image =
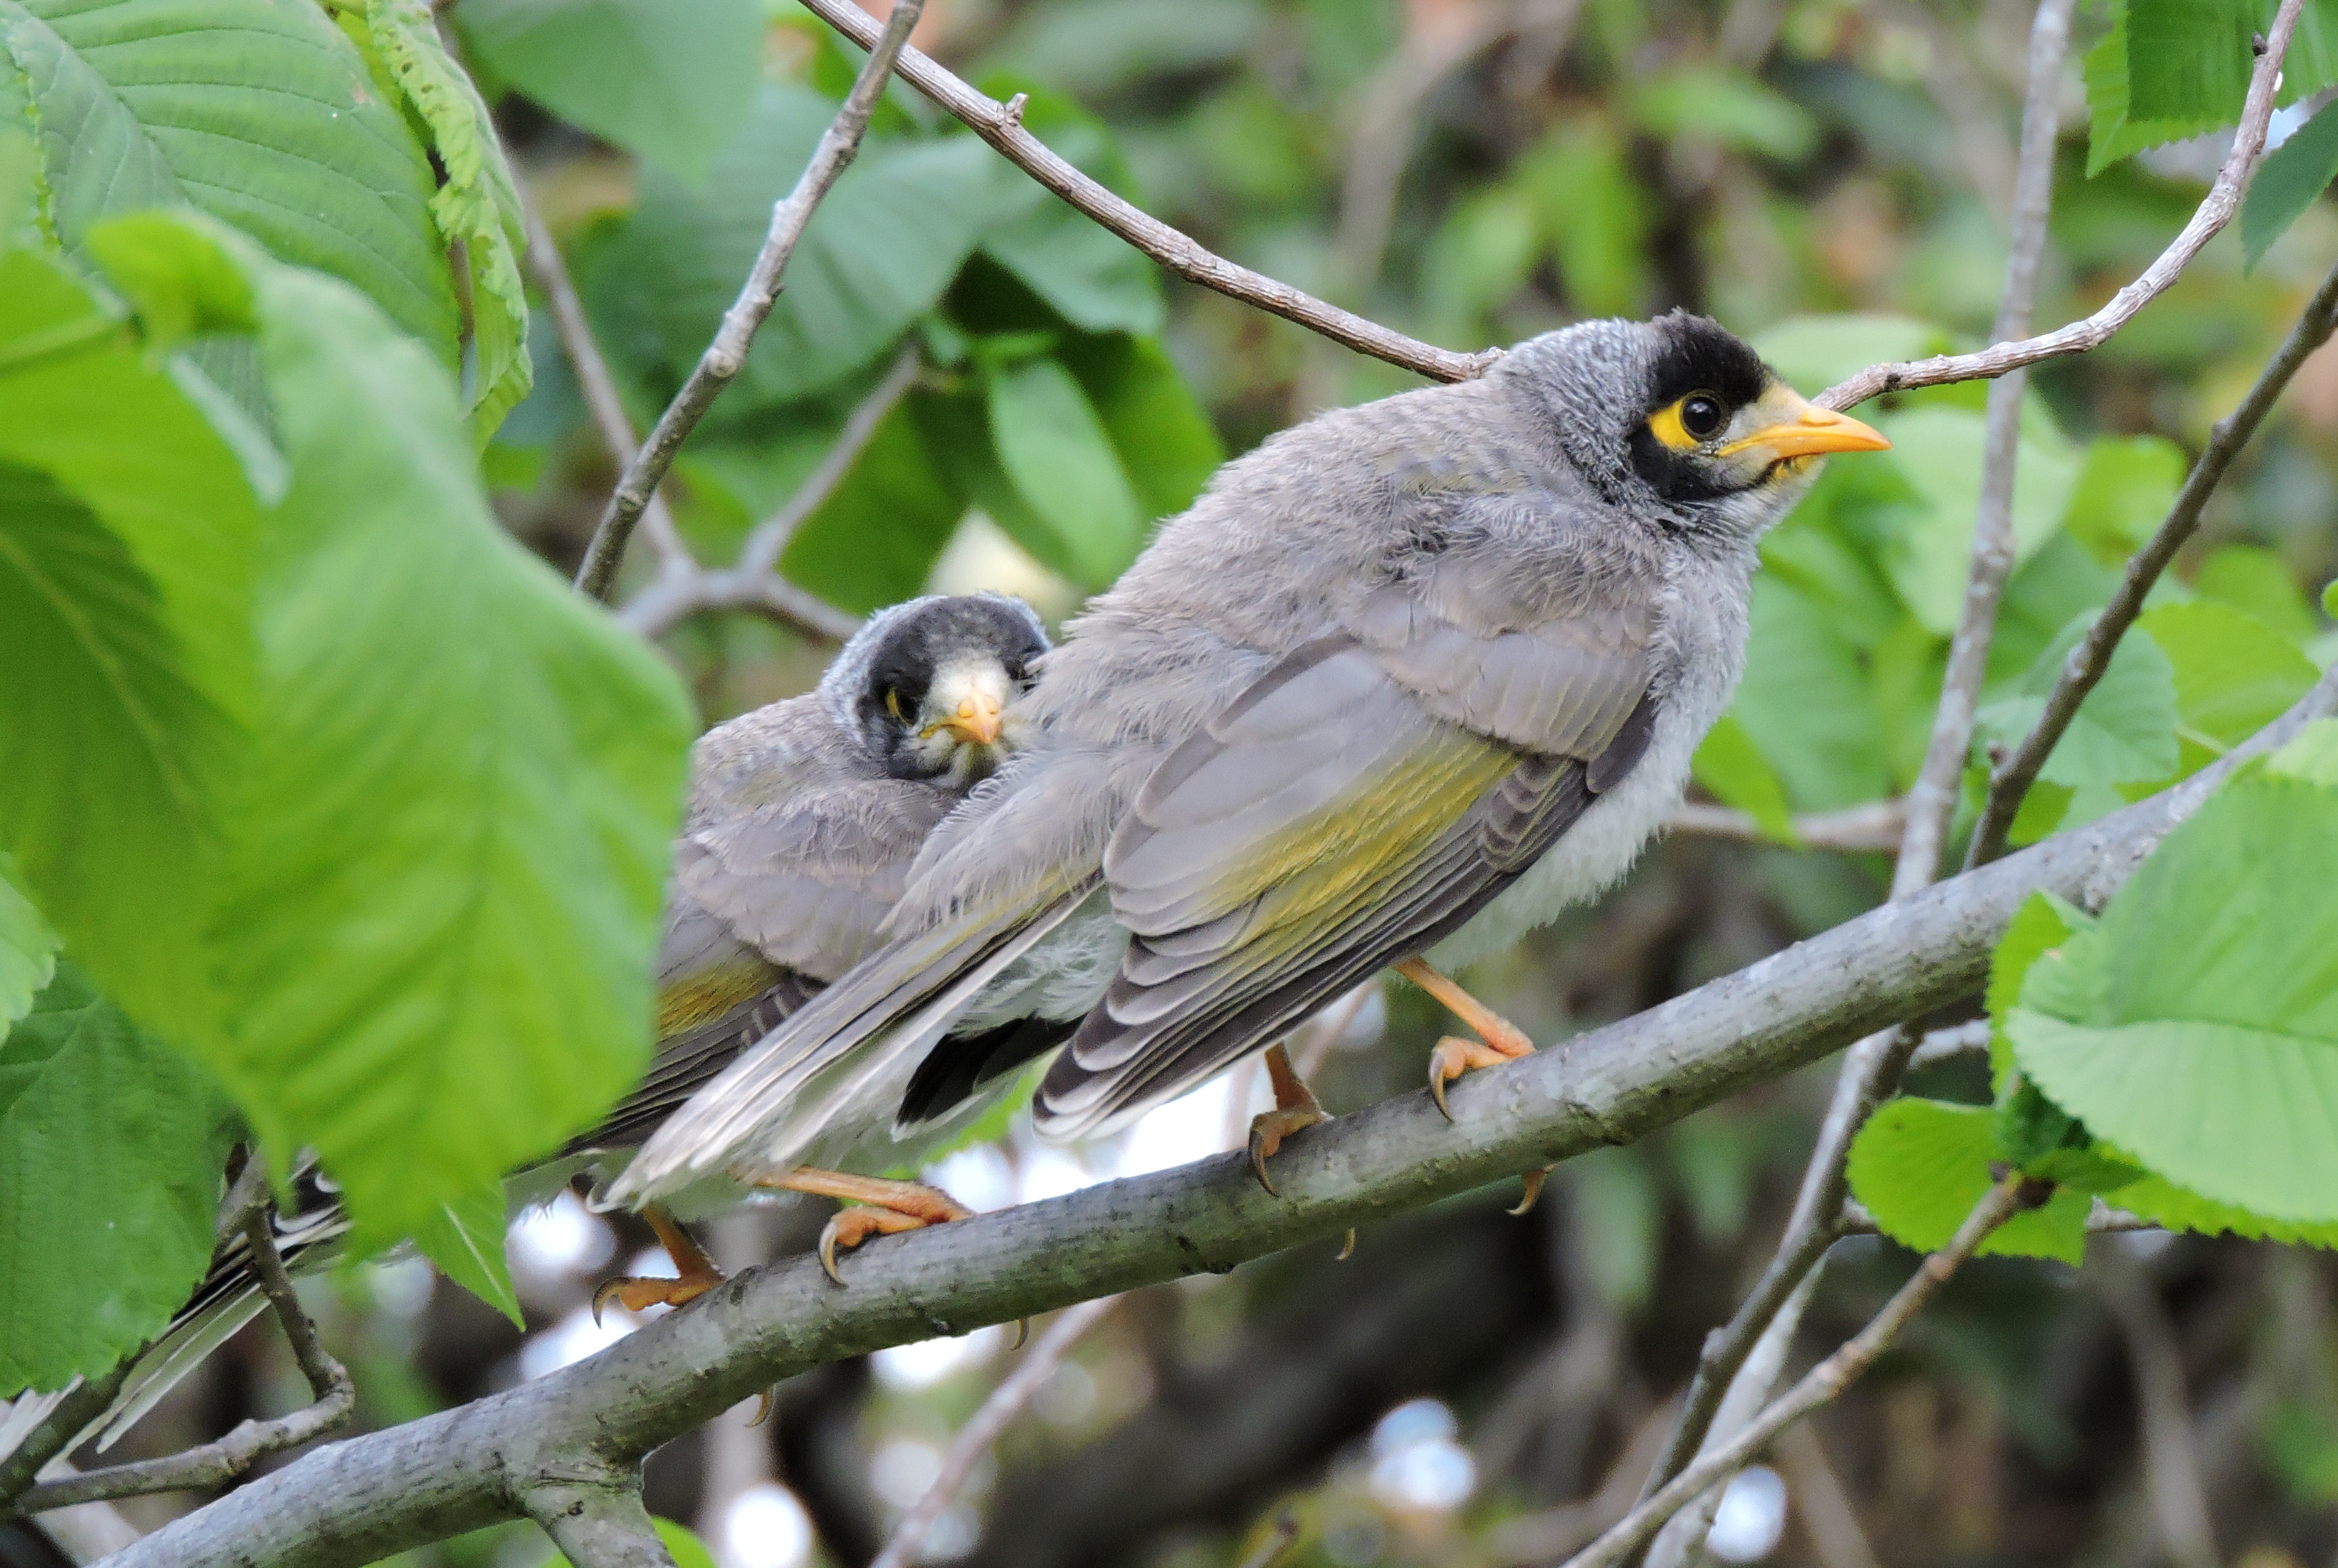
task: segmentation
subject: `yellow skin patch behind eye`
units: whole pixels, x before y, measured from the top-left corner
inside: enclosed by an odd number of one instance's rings
[[[1647,425],[1650,431],[1665,446],[1675,451],[1685,452],[1695,450],[1703,444],[1700,440],[1687,432],[1682,420],[1682,407],[1694,397],[1712,397],[1710,393],[1692,392],[1649,417]]]

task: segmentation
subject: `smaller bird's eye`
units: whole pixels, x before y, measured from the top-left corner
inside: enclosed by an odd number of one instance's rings
[[[1701,441],[1717,434],[1724,424],[1725,411],[1720,400],[1711,393],[1697,392],[1685,397],[1678,405],[1681,426],[1687,434]]]

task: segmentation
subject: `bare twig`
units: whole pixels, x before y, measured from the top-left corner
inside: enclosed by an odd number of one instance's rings
[[[354,1410],[355,1390],[347,1370],[322,1348],[311,1321],[301,1308],[275,1246],[270,1217],[264,1202],[246,1200],[241,1206],[244,1239],[261,1287],[274,1309],[315,1400],[310,1406],[268,1422],[248,1419],[216,1442],[165,1457],[92,1470],[33,1485],[15,1500],[15,1511],[27,1514],[76,1504],[221,1484],[245,1474],[259,1459],[327,1435],[345,1423]],[[257,1196],[265,1199],[265,1183],[260,1182]]]
[[[2163,1545],[2176,1568],[2216,1568],[2218,1558],[2176,1330],[2153,1283],[2122,1250],[2107,1246],[2088,1259],[2086,1273],[2092,1278],[2122,1335],[2136,1383],[2149,1502]]]
[[[889,371],[851,412],[832,446],[790,498],[748,535],[735,567],[719,571],[699,570],[664,575],[625,605],[619,619],[646,638],[658,638],[693,613],[713,609],[742,608],[770,613],[823,637],[843,642],[858,629],[860,621],[779,577],[777,566],[794,534],[833,494],[853,468],[879,428],[918,378],[922,358],[914,342],[900,349]]]
[[[1817,1432],[1808,1423],[1789,1427],[1779,1438],[1775,1452],[1785,1472],[1795,1504],[1822,1568],[1881,1568],[1842,1480],[1829,1459]]]
[[[621,473],[633,466],[639,453],[636,435],[555,240],[543,220],[526,181],[516,181],[525,225],[529,268],[545,294],[557,336],[575,373],[585,405],[604,444]],[[643,526],[663,572],[672,573],[694,569],[696,565],[662,495],[652,495],[643,516]]]
[[[2117,590],[2078,644],[2072,647],[2037,722],[2012,754],[1992,769],[1988,798],[1969,845],[1966,865],[1982,864],[2001,853],[2021,803],[2084,701],[2104,675],[2119,642],[2139,613],[2149,591],[2197,526],[2209,498],[2304,362],[2338,328],[2338,268],[2331,270],[2282,345],[2235,411],[2218,422],[2159,529],[2130,559]]]
[[[2157,1222],[2113,1208],[2097,1197],[2093,1201],[2084,1226],[2088,1234],[2121,1234],[2158,1231],[2163,1229]],[[1881,1235],[1883,1230],[1871,1212],[1855,1200],[1846,1200],[1837,1232],[1842,1235]]]
[[[2146,269],[2093,315],[2041,336],[1996,344],[1977,352],[1872,366],[1817,397],[1815,401],[1827,407],[1847,408],[1885,392],[2000,376],[2022,367],[2098,348],[2176,279],[2205,244],[2230,220],[2263,151],[2282,61],[2296,26],[2304,0],[2283,0],[2267,32],[2268,44],[2255,64],[2230,153],[2207,193],[2182,231]]]
[[[2023,1179],[2015,1174],[1999,1182],[1975,1206],[1947,1246],[1926,1258],[1911,1278],[1858,1334],[1805,1375],[1788,1394],[1768,1406],[1724,1446],[1702,1456],[1569,1563],[1566,1568],[1613,1568],[1639,1548],[1675,1512],[1754,1457],[1763,1446],[1795,1421],[1835,1397],[1857,1377],[1995,1229],[2016,1212],[2023,1199]]]
[[[726,312],[714,338],[618,482],[579,568],[575,586],[592,597],[606,600],[626,542],[683,442],[720,394],[743,368],[752,341],[776,302],[783,272],[819,202],[856,154],[882,88],[923,8],[924,0],[899,0],[882,28],[869,20],[869,57],[794,188],[774,206],[767,236],[740,294]]]
[[[1924,761],[1905,801],[1906,818],[1890,897],[1901,901],[1932,883],[1966,756],[1997,611],[2011,561],[2010,502],[2021,385],[1991,387],[1988,440],[1969,583]],[[1847,1196],[1843,1172],[1852,1140],[1878,1103],[1894,1091],[1920,1040],[1904,1023],[1863,1039],[1848,1051],[1776,1258],[1757,1289],[1776,1313],[1793,1299],[1792,1286],[1824,1256],[1827,1235]],[[2033,23],[2012,238],[1998,324],[2001,335],[2027,329],[2049,210],[2060,73],[2075,0],[2040,0]],[[1728,1436],[1707,1429],[1724,1397],[1718,1380],[1737,1378],[1769,1316],[1741,1310],[1717,1342],[1709,1338],[1664,1468],[1650,1476],[1651,1489],[1666,1481],[1702,1445]]]
[[[1887,799],[1835,811],[1798,815],[1791,819],[1796,836],[1805,848],[1851,852],[1891,852],[1899,848],[1905,820],[1905,805],[1899,799]],[[1675,809],[1666,823],[1667,831],[1753,842],[1775,843],[1751,813],[1723,806],[1686,802]]]
[[[1986,1052],[1990,1044],[1991,1028],[1989,1019],[1983,1018],[1928,1032],[1922,1038],[1909,1062],[1910,1069],[1933,1065],[1965,1055]]]
[[[674,1568],[673,1557],[657,1536],[641,1499],[638,1467],[617,1470],[586,1462],[567,1475],[543,1478],[519,1490],[518,1500],[574,1568]]]
[[[955,1499],[968,1476],[1014,1418],[1022,1412],[1056,1371],[1076,1343],[1113,1308],[1117,1297],[1080,1303],[1061,1314],[997,1387],[952,1440],[935,1480],[899,1524],[869,1568],[907,1568],[917,1561],[934,1524]]]
[[[1498,348],[1465,355],[1427,345],[1213,254],[1190,237],[1142,211],[1084,174],[1022,127],[1019,113],[981,93],[914,48],[902,50],[898,70],[905,81],[967,124],[982,139],[1067,203],[1183,278],[1299,324],[1356,350],[1446,383],[1474,378],[1500,357]],[[865,48],[878,36],[879,24],[850,0],[802,0],[810,11]]]

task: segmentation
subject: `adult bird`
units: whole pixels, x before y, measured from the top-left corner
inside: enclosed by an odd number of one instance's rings
[[[765,1038],[653,1135],[611,1191],[643,1201],[722,1168],[784,1167],[940,1040],[1027,1017],[1078,1022],[1036,1095],[1037,1127],[1055,1138],[1105,1133],[1278,1038],[1346,988],[1390,964],[1439,996],[1473,1032],[1436,1046],[1429,1087],[1532,1048],[1525,1036],[1440,972],[1501,946],[1618,878],[1682,795],[1695,746],[1726,708],[1742,670],[1757,540],[1803,492],[1823,454],[1888,446],[1868,426],[1804,401],[1717,323],[1679,312],[1652,322],[1590,321],[1518,345],[1483,377],[1319,416],[1235,461],[1071,627],[1022,706],[1032,740],[924,847],[890,925],[894,938]],[[1285,1063],[1271,1058],[1279,1103],[1256,1133],[1254,1158],[1318,1113]]]
[[[595,1127],[510,1184],[516,1201],[544,1201],[576,1172],[631,1150],[668,1114],[820,987],[869,952],[924,837],[1012,751],[1027,730],[1012,708],[1048,642],[1036,615],[1018,599],[987,593],[918,599],[879,612],[841,650],[812,692],[767,706],[710,730],[697,743],[658,959],[658,1045],[643,1082]],[[109,1442],[264,1304],[240,1233],[222,1245],[204,1281],[136,1370],[108,1418]],[[822,1262],[869,1233],[966,1214],[944,1194],[916,1184],[813,1170],[776,1172],[772,1185],[856,1200],[822,1231]],[[669,1211],[648,1214],[680,1277],[610,1280],[594,1295],[595,1312],[613,1295],[632,1309],[691,1299],[720,1276]],[[329,1184],[305,1167],[295,1187],[305,1200],[272,1220],[287,1264],[311,1269],[331,1262],[349,1227]],[[969,1091],[987,1086],[1064,1034],[1060,1027],[961,1041],[950,1063]],[[682,1197],[685,1215],[738,1200],[739,1187],[717,1179]],[[904,1160],[882,1134],[891,1116],[879,1121],[869,1161],[881,1171]],[[23,1410],[7,1426],[20,1433],[37,1411]]]

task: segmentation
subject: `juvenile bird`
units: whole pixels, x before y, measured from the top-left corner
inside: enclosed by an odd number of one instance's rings
[[[1806,403],[1717,323],[1679,313],[1651,322],[1591,321],[1518,345],[1481,378],[1321,416],[1234,461],[1072,627],[1018,710],[1036,728],[1029,743],[925,846],[889,926],[893,936],[667,1120],[612,1188],[640,1201],[723,1168],[783,1167],[942,1039],[1026,1018],[1079,1021],[1036,1097],[1039,1130],[1056,1138],[1106,1132],[1278,1038],[1345,988],[1390,964],[1433,993],[1475,1033],[1439,1042],[1429,1072],[1434,1095],[1460,1073],[1530,1050],[1526,1036],[1433,969],[1497,949],[1617,878],[1681,796],[1695,746],[1727,706],[1742,669],[1757,539],[1805,489],[1822,455],[1889,445],[1862,423]],[[1280,1103],[1257,1130],[1254,1157],[1318,1114],[1286,1063],[1272,1059]]]
[[[1037,616],[1019,600],[989,593],[919,599],[879,612],[841,651],[815,690],[718,725],[697,742],[658,959],[659,1046],[639,1088],[554,1158],[514,1179],[511,1191],[519,1202],[548,1200],[573,1173],[637,1144],[658,1122],[820,988],[869,951],[924,838],[1028,732],[1011,709],[1048,643]],[[183,1375],[265,1305],[240,1234],[223,1244],[205,1279],[136,1370],[109,1417],[109,1436],[123,1431]],[[846,1208],[822,1233],[821,1259],[874,1231],[961,1216],[967,1211],[934,1189],[824,1171],[781,1171],[775,1185],[902,1208]],[[296,1269],[329,1264],[349,1228],[330,1188],[308,1168],[295,1183],[307,1201],[274,1220],[279,1250]],[[681,1277],[608,1281],[595,1295],[595,1311],[613,1295],[632,1308],[687,1300],[719,1280],[712,1265],[666,1211],[648,1214]],[[969,1089],[991,1083],[1067,1032],[1061,1026],[967,1043],[957,1062]],[[716,1180],[683,1197],[685,1212],[736,1201],[737,1185]],[[876,1123],[879,1170],[905,1161],[883,1136],[891,1116]],[[37,1412],[26,1409],[7,1428],[21,1433]]]

